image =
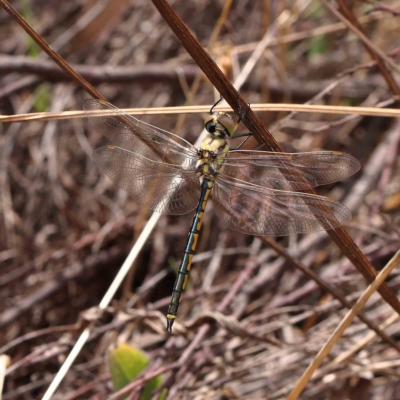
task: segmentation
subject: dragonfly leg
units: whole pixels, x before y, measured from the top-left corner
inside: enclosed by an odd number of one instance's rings
[[[234,139],[242,137],[247,137],[252,135],[252,132],[246,132],[244,133],[236,134],[230,137],[230,139]]]
[[[220,95],[220,99],[216,102],[214,104],[211,108],[209,112],[211,116],[213,114],[213,110],[223,99],[222,95]]]
[[[239,150],[247,141],[252,135],[252,132],[245,132],[247,133],[243,133],[232,136],[231,139],[239,138],[242,137],[246,137],[238,146],[234,148],[230,148],[230,150]]]
[[[240,102],[237,102],[238,116],[237,124],[238,122],[238,125],[247,114],[248,113],[248,109],[245,111],[243,111],[242,107]],[[247,103],[247,105],[249,109],[251,108],[250,103]]]
[[[254,151],[256,151],[261,150],[264,146],[265,148],[265,143],[262,143],[261,145],[254,149]]]

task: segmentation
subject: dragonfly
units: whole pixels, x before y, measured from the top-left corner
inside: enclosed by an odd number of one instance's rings
[[[167,331],[171,333],[187,283],[207,203],[211,193],[214,210],[224,226],[237,231],[256,236],[283,236],[332,229],[351,221],[351,213],[345,206],[326,197],[300,192],[309,188],[342,180],[357,172],[360,167],[359,161],[349,154],[336,151],[324,151],[297,153],[278,153],[263,151],[240,150],[240,145],[234,149],[229,145],[230,139],[245,136],[235,133],[241,118],[228,113],[214,111],[214,105],[204,123],[208,135],[199,148],[177,135],[136,119],[109,103],[96,99],[85,102],[84,108],[93,124],[112,143],[94,150],[93,158],[100,168],[112,181],[131,195],[134,200],[156,212],[171,215],[182,215],[194,210],[194,216],[175,281],[167,314]]]

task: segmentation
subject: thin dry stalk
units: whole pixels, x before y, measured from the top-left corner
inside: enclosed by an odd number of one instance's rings
[[[400,261],[400,250],[394,256],[382,270],[364,292],[353,307],[349,311],[341,322],[318,353],[313,361],[305,371],[292,390],[290,394],[287,398],[287,400],[296,400],[305,387],[315,371],[321,364],[348,327],[364,307],[371,296],[377,291],[379,287],[391,273],[395,267],[399,265]]]

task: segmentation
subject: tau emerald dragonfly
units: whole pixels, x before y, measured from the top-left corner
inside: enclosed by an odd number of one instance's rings
[[[313,187],[341,180],[357,172],[361,166],[354,157],[340,152],[324,151],[288,154],[259,151],[247,151],[229,148],[228,140],[239,136],[234,134],[238,123],[232,115],[211,110],[205,121],[208,136],[198,148],[178,136],[133,118],[107,102],[100,100],[88,100],[83,107],[95,125],[112,143],[94,150],[93,158],[105,174],[132,196],[134,200],[157,212],[172,215],[180,215],[196,210],[175,282],[167,316],[167,330],[171,332],[187,282],[208,198],[211,192],[214,209],[224,226],[251,235],[282,236],[334,228],[347,223],[351,218],[351,213],[345,206],[326,197],[297,192]],[[92,113],[103,110],[104,115]]]

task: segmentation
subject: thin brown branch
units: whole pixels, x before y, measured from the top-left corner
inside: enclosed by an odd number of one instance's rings
[[[320,350],[315,358],[305,371],[287,398],[289,400],[296,400],[312,376],[315,371],[321,364],[336,343],[353,320],[359,313],[371,296],[388,276],[392,271],[400,262],[400,251],[398,251],[379,274],[377,277],[365,291],[335,330],[325,344]]]
[[[391,13],[394,16],[400,16],[400,11],[391,7],[387,5],[381,4],[379,4],[372,0],[362,0],[365,2],[371,5],[372,6],[372,10],[370,11],[383,11]]]
[[[153,3],[157,8],[160,13],[194,60],[221,95],[228,103],[237,114],[240,110],[243,114],[243,121],[247,127],[251,130],[255,138],[261,143],[265,142],[271,150],[279,152],[283,151],[282,147],[273,139],[268,130],[261,121],[251,109],[247,103],[222,72],[212,58],[204,49],[198,41],[168,3],[162,0],[153,0]]]
[[[137,81],[142,83],[147,81],[156,82],[167,82],[171,81],[179,83],[179,74],[183,74],[187,80],[192,81],[199,72],[198,67],[190,65],[176,67],[163,64],[147,64],[142,67],[128,66],[130,67],[123,67],[103,65],[102,66],[94,65],[70,64],[70,67],[76,72],[92,83],[116,83],[133,82]],[[3,55],[0,59],[0,72],[4,74],[13,72],[38,75],[47,81],[71,81],[71,75],[63,71],[51,61],[34,59],[30,57],[22,56],[11,56]]]
[[[395,69],[399,70],[396,64],[393,63],[391,59],[387,57],[385,53],[379,49],[369,40],[365,31],[354,15],[343,0],[337,0],[343,17],[327,0],[322,0],[322,2],[332,13],[343,21],[354,33],[360,37],[370,55],[377,64],[379,70],[390,88],[395,95],[400,95],[400,89],[397,84],[397,83],[383,61],[384,60],[390,64]]]
[[[245,112],[243,119],[244,124],[252,132],[259,143],[265,143],[266,147],[271,151],[282,152],[283,150],[260,120],[251,109],[246,102],[235,89],[210,56],[167,2],[163,0],[152,0],[154,4],[186,49],[219,92],[234,110]],[[378,273],[342,226],[328,231],[328,233],[331,238],[368,281],[372,281]],[[398,312],[400,312],[400,303],[393,291],[391,291],[385,283],[379,287],[379,292],[386,301]],[[310,189],[308,193],[315,194],[316,192]]]
[[[322,288],[329,293],[341,303],[346,308],[351,309],[352,305],[340,292],[328,284],[311,270],[289,255],[289,253],[272,239],[268,237],[262,237],[261,239],[272,248],[290,264],[294,268],[300,271],[318,284]],[[380,329],[378,325],[371,321],[361,313],[357,315],[368,327],[377,333],[383,340],[387,342],[399,352],[400,352],[400,345],[392,338]]]
[[[59,54],[50,47],[47,43],[28,23],[14,7],[6,0],[0,0],[0,4],[4,9],[35,41],[49,56],[53,61],[57,63],[61,69],[71,77],[78,85],[83,87],[85,90],[95,98],[99,98],[105,100],[107,99],[99,92],[88,82],[78,74],[74,70]]]

